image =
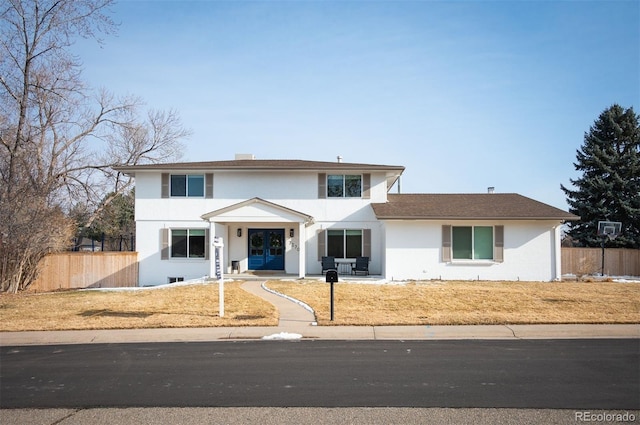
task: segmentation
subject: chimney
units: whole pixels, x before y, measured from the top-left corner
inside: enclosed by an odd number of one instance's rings
[[[255,156],[252,154],[242,154],[236,153],[235,156],[235,160],[255,160]]]
[[[487,189],[487,193],[489,194],[493,194],[495,191],[495,187],[488,187]]]
[[[339,155],[337,157],[337,161],[338,163],[342,163],[343,157]]]

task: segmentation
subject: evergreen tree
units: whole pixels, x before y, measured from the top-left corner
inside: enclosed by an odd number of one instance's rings
[[[585,136],[583,146],[577,152],[577,161],[574,165],[576,170],[583,172],[582,177],[570,181],[575,190],[560,186],[566,194],[571,213],[581,216],[580,221],[570,223],[568,234],[577,246],[596,247],[602,243],[601,237],[597,235],[598,221],[615,221],[622,222],[622,233],[612,242],[606,242],[609,247],[640,248],[640,135],[639,116],[635,114],[632,107],[625,109],[615,104],[603,111]]]

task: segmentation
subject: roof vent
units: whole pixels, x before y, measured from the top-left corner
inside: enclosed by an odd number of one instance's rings
[[[339,155],[337,157],[337,161],[338,163],[342,163],[343,157]]]
[[[240,154],[236,153],[235,156],[235,160],[255,160],[255,156],[252,154]]]
[[[487,189],[487,193],[489,194],[493,194],[495,191],[495,187],[488,187]]]

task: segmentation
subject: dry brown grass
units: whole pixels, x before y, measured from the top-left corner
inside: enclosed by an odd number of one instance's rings
[[[341,283],[335,284],[335,321],[330,322],[329,285],[315,281],[288,282],[282,281],[269,281],[266,286],[305,302],[314,308],[320,325],[512,324],[559,323],[640,323],[640,284],[603,282],[574,283],[490,282],[422,282],[399,285]],[[272,305],[239,288],[242,282],[227,282],[225,286],[225,318],[219,318],[217,284],[183,286],[133,291],[71,291],[34,294],[0,295],[0,331],[84,329],[119,329],[173,327],[260,326],[277,326],[279,314]]]
[[[267,287],[306,302],[315,310],[320,325],[406,325],[429,324],[439,325],[591,323],[640,323],[640,284],[604,282],[576,283],[562,282],[550,283],[528,282],[436,282],[412,283],[405,285],[386,285],[343,283],[335,284],[334,322],[330,322],[330,285],[323,283],[305,283],[269,281]]]
[[[225,318],[219,318],[218,284],[182,286],[131,291],[71,291],[48,293],[23,293],[15,295],[7,294],[0,295],[0,331],[103,329],[120,329],[174,327],[260,326],[278,326],[278,313],[271,304],[240,289],[241,282],[225,283]]]

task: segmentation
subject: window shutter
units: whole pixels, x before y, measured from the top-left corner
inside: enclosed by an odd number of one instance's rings
[[[318,176],[318,199],[324,199],[326,198],[327,188],[327,177],[326,173],[319,173]]]
[[[326,236],[326,230],[322,230],[318,232],[318,261],[321,261],[323,256],[325,256],[325,248],[326,242],[325,244]]]
[[[165,229],[160,229],[160,244],[161,256],[161,260],[168,260],[169,258],[169,229],[163,228]]]
[[[210,258],[210,231],[209,229],[205,229],[205,242],[204,240],[205,246],[205,260],[209,260]]]
[[[442,262],[451,262],[451,249],[452,245],[451,240],[451,225],[442,225]]]
[[[494,261],[499,262],[504,262],[504,226],[500,225],[501,226],[495,226],[494,229],[495,234],[494,237]]]
[[[169,173],[162,173],[161,178],[161,198],[169,198],[170,181],[170,177]]]
[[[362,187],[362,197],[365,199],[370,199],[371,174],[367,173],[363,174]]]
[[[371,259],[371,229],[363,229],[362,234],[362,240],[363,246],[362,248],[363,256],[368,257]]]
[[[206,174],[205,175],[205,198],[209,198],[209,199],[213,198],[213,183],[214,177],[213,173],[208,173]]]

